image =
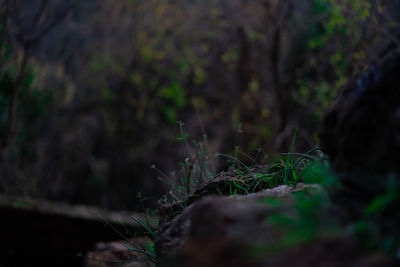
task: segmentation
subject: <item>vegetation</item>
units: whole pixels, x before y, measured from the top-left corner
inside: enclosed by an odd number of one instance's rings
[[[154,240],[157,234],[148,219],[159,204],[161,211],[172,217],[204,195],[245,195],[282,185],[295,186],[300,183],[319,184],[327,193],[296,193],[294,207],[298,212],[295,216],[277,215],[270,218],[271,223],[285,228],[286,234],[274,248],[282,249],[314,239],[321,232],[330,234],[343,230],[340,222],[331,223],[326,213],[333,201],[331,197],[340,185],[330,172],[329,160],[320,149],[317,131],[322,116],[349,78],[365,70],[369,63],[399,48],[398,32],[400,13],[389,0],[315,0],[309,1],[243,0],[128,0],[124,1],[0,0],[0,194],[6,194],[97,205],[112,209],[143,209],[148,217],[132,219],[143,226],[149,237]],[[398,210],[400,186],[393,177],[389,190],[367,203],[360,218],[347,224],[350,233],[360,239],[367,249],[383,249],[395,256],[400,246],[400,237],[392,222],[399,222]],[[131,244],[132,250],[143,254],[146,260],[155,261],[154,247]],[[142,192],[150,209],[144,208],[142,195],[134,192]],[[271,205],[284,205],[267,198]]]
[[[400,237],[396,231],[386,229],[392,220],[396,221],[398,213],[396,209],[399,202],[398,195],[398,187],[393,176],[393,184],[385,194],[380,195],[367,205],[363,216],[358,220],[343,225],[338,216],[333,216],[331,212],[334,201],[331,197],[340,186],[339,181],[330,170],[328,158],[322,154],[319,148],[315,148],[306,153],[284,153],[264,165],[255,164],[251,167],[246,165],[235,157],[226,155],[232,167],[231,171],[219,173],[203,184],[186,178],[179,180],[183,183],[179,185],[171,181],[171,191],[168,197],[166,196],[160,204],[168,207],[179,206],[178,212],[174,209],[170,209],[173,213],[169,214],[171,219],[178,215],[188,205],[203,196],[210,195],[244,195],[282,185],[295,186],[299,183],[319,184],[320,188],[311,188],[292,193],[294,201],[289,202],[275,198],[268,197],[263,200],[266,204],[276,208],[283,207],[294,209],[296,213],[277,213],[269,216],[268,221],[276,230],[284,233],[277,242],[256,244],[247,253],[252,257],[259,257],[268,253],[272,255],[277,252],[281,252],[298,245],[309,244],[318,240],[322,236],[327,239],[345,235],[355,237],[364,251],[381,251],[395,257],[400,243]],[[127,243],[128,248],[144,254],[152,262],[158,262],[153,246],[137,249],[135,244]],[[138,222],[155,241],[158,233],[151,228],[152,223],[136,218],[132,218]],[[150,215],[147,209],[148,218],[154,218],[155,212]],[[186,188],[195,188],[189,195]],[[186,187],[186,181],[192,181],[192,185]],[[292,141],[292,148],[295,142],[295,136]],[[187,173],[184,166],[182,174]],[[141,201],[146,200],[139,194]]]
[[[233,156],[248,166],[253,165],[247,155],[261,146],[269,155],[290,150],[292,135],[297,127],[297,140],[292,152],[309,150],[317,145],[317,126],[323,112],[349,77],[363,68],[370,59],[380,55],[372,47],[381,47],[394,38],[391,33],[397,24],[388,16],[386,2],[378,0],[350,2],[339,0],[287,1],[222,1],[216,0],[194,1],[185,0],[173,1],[61,1],[2,0],[0,4],[1,25],[0,96],[0,137],[2,145],[0,192],[92,204],[118,209],[141,207],[132,192],[140,191],[147,195],[155,208],[156,200],[168,190],[154,179],[156,168],[149,168],[153,164],[171,176],[179,161],[182,168],[188,168],[196,156],[203,161],[195,170],[202,173],[203,182],[230,165],[225,156],[213,157],[216,153]],[[195,145],[204,149],[189,149],[185,154],[176,147],[176,127],[176,121],[185,122],[185,131],[199,141]],[[294,163],[285,161],[279,168],[288,169]],[[186,181],[185,192],[192,192],[191,181]],[[187,178],[192,179],[194,170],[185,169]],[[290,171],[285,179],[296,180]]]
[[[226,155],[228,157],[232,170],[228,172],[223,172],[208,180],[203,185],[201,179],[193,180],[187,177],[180,179],[181,184],[179,185],[172,180],[169,181],[171,188],[169,195],[164,196],[159,205],[172,205],[178,202],[182,210],[188,205],[188,199],[194,196],[196,199],[202,196],[194,189],[202,188],[202,194],[212,195],[215,194],[224,195],[248,194],[282,185],[296,186],[297,183],[326,184],[330,176],[328,165],[327,158],[322,155],[319,148],[315,148],[304,154],[300,153],[285,153],[280,155],[270,163],[265,162],[265,165],[257,165],[250,167],[246,165],[235,157]],[[314,193],[315,198],[299,194],[296,197],[296,207],[302,212],[308,212],[301,215],[302,225],[300,228],[296,228],[296,236],[292,232],[288,235],[289,239],[304,233],[303,239],[298,241],[310,241],[313,236],[303,229],[304,224],[309,229],[315,231],[315,226],[319,227],[319,222],[314,215],[319,213],[322,200],[322,195]],[[144,255],[142,261],[156,263],[157,259],[153,242],[145,246],[135,243],[133,238],[137,237],[137,233],[131,233],[127,227],[125,233],[121,233],[106,221],[105,225],[111,227],[113,231],[117,231],[125,241],[124,245],[126,246],[127,250],[137,252]],[[154,220],[157,215],[157,211],[151,211],[144,206],[145,198],[139,192],[137,196],[145,213],[144,219],[132,217],[143,229],[154,243],[157,238],[157,224]],[[100,264],[123,264],[130,261],[126,259],[118,261],[111,261],[106,259],[92,258]],[[275,222],[282,225],[282,220],[287,223],[287,219],[280,215],[270,217],[271,221]],[[272,205],[280,205],[277,199],[268,198],[264,200]],[[182,166],[182,174],[188,175],[187,169],[193,169],[193,166]],[[202,159],[199,158],[197,164],[201,165]],[[295,142],[295,136],[292,141],[292,148]],[[187,188],[193,188],[193,191],[186,191]],[[171,218],[177,215],[177,213],[173,213]],[[275,244],[274,249],[280,246]],[[198,174],[206,172],[205,169]],[[187,187],[187,182],[192,183]],[[204,191],[204,187],[210,187]],[[235,168],[237,163],[239,168]],[[161,176],[166,176],[162,172]]]
[[[202,144],[198,148],[203,149],[197,152],[195,158],[191,158],[187,155],[185,162],[180,163],[181,169],[179,176],[169,177],[155,166],[151,167],[159,172],[161,180],[168,183],[171,188],[170,192],[161,199],[160,203],[168,205],[174,202],[180,202],[186,199],[194,196],[199,197],[206,194],[232,195],[235,194],[247,194],[274,187],[281,185],[295,185],[298,183],[322,183],[323,177],[327,176],[328,172],[328,161],[323,155],[319,148],[314,148],[305,153],[296,153],[292,152],[295,142],[297,129],[292,141],[291,150],[289,153],[282,153],[270,160],[263,150],[259,148],[254,158],[241,151],[236,147],[233,155],[216,153],[215,157],[225,158],[229,166],[230,171],[218,173],[217,176],[204,167],[208,165],[208,158],[204,158],[206,149]],[[238,157],[243,157],[249,161],[251,165],[247,165]]]

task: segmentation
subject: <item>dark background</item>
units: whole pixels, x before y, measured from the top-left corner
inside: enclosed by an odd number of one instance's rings
[[[168,182],[178,181],[190,171],[192,178],[209,177],[232,164],[224,158],[214,156],[217,152],[231,155],[250,164],[250,157],[262,164],[266,155],[271,156],[277,152],[287,152],[295,130],[298,129],[294,150],[304,152],[318,145],[317,131],[321,117],[348,78],[364,70],[371,61],[398,47],[398,16],[400,9],[395,1],[362,0],[358,1],[328,0],[295,1],[263,0],[113,0],[80,1],[48,0],[0,0],[0,138],[1,144],[0,167],[0,192],[9,195],[95,205],[111,209],[142,209],[136,192],[150,199],[145,204],[153,208],[162,194],[168,192]]]

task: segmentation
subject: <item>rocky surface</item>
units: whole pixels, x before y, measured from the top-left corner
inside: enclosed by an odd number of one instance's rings
[[[173,254],[181,248],[184,247],[192,235],[199,235],[203,232],[213,238],[218,238],[219,234],[230,230],[223,228],[234,221],[240,227],[241,223],[248,222],[256,223],[258,220],[262,220],[273,211],[273,208],[256,202],[256,200],[261,200],[267,197],[286,197],[291,192],[297,189],[284,185],[272,189],[268,189],[254,194],[242,196],[215,197],[207,197],[190,205],[185,209],[171,221],[161,225],[158,231],[158,238],[156,242],[157,259],[162,262],[167,256]],[[244,229],[238,229],[242,234],[249,235]],[[244,224],[244,228],[253,226]]]
[[[88,220],[103,223],[107,221],[114,224],[123,224],[137,229],[141,227],[138,223],[131,219],[132,216],[135,217],[143,218],[144,215],[137,212],[127,211],[112,211],[99,208],[94,206],[84,205],[74,205],[64,202],[54,202],[41,199],[36,199],[25,197],[16,197],[3,194],[0,194],[0,207],[15,209],[44,214],[64,216],[70,218],[75,218]]]
[[[230,186],[236,183],[245,187],[254,180],[253,174],[264,175],[267,171],[267,166],[258,165],[247,169],[234,169],[227,172],[221,172],[215,177],[199,185],[197,189],[194,192],[180,200],[172,203],[161,205],[157,210],[159,222],[161,224],[165,223],[169,221],[182,211],[184,207],[188,206],[198,200],[205,196],[215,195],[220,196],[226,196],[230,194]],[[254,193],[261,189],[259,188],[255,188]]]
[[[400,146],[400,54],[395,52],[375,64],[371,64],[368,70],[348,83],[332,107],[326,114],[321,125],[320,138],[323,151],[330,157],[333,169],[340,180],[341,188],[334,196],[339,206],[345,208],[346,212],[343,216],[345,220],[353,220],[361,216],[366,204],[371,202],[375,197],[384,193],[391,187],[398,183],[394,177],[400,173],[400,156],[399,152]]]
[[[398,74],[400,70],[400,54],[394,53],[376,64],[372,64],[366,72],[348,83],[337,100],[332,107],[326,114],[322,123],[320,134],[321,144],[324,152],[329,155],[336,171],[352,171],[381,173],[392,171],[400,171],[400,155],[394,152],[400,150],[400,78]]]
[[[124,267],[149,267],[156,266],[142,253],[131,250],[135,248],[146,250],[148,245],[152,244],[152,240],[148,238],[138,237],[140,238],[130,238],[124,241],[104,242],[98,242],[95,247],[95,249],[87,254],[85,264],[86,267],[109,267],[113,266]]]
[[[270,216],[278,214],[288,216],[296,216],[296,212],[290,205],[293,200],[292,193],[305,190],[312,195],[317,193],[321,190],[318,186],[301,184],[297,187],[281,186],[245,196],[219,197],[206,197],[185,208],[181,214],[159,228],[159,236],[156,243],[158,266],[290,266],[395,266],[380,255],[363,255],[352,238],[337,235],[329,237],[318,237],[312,242],[308,242],[276,250],[277,245],[286,234],[285,229],[280,227],[269,220]],[[283,205],[275,205],[271,199],[278,199]]]

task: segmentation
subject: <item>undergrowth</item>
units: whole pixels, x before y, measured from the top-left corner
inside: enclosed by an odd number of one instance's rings
[[[233,154],[226,154],[218,153],[214,156],[225,158],[230,166],[230,170],[214,175],[210,169],[210,159],[207,149],[207,135],[203,136],[202,142],[188,142],[188,136],[183,129],[183,123],[179,122],[180,130],[180,135],[177,139],[183,146],[183,161],[178,164],[180,168],[179,174],[167,175],[154,165],[150,167],[160,174],[159,178],[170,186],[170,190],[160,201],[160,206],[170,208],[170,219],[180,213],[185,207],[204,195],[216,194],[221,195],[249,194],[283,185],[295,186],[300,183],[313,184],[318,184],[326,190],[306,190],[292,193],[294,201],[291,206],[296,212],[290,216],[280,213],[269,216],[268,222],[284,232],[279,241],[264,244],[260,247],[255,247],[253,252],[267,251],[272,252],[286,249],[296,245],[314,241],[321,236],[339,236],[346,232],[338,221],[332,220],[333,215],[329,214],[331,201],[328,192],[335,190],[339,187],[338,180],[330,171],[328,158],[323,154],[320,148],[314,148],[304,153],[297,153],[293,151],[297,130],[294,134],[289,152],[276,155],[272,160],[265,161],[270,158],[259,148],[254,158],[243,152],[236,147]],[[400,253],[400,236],[394,235],[390,232],[382,232],[380,220],[390,213],[400,216],[396,209],[399,199],[400,186],[395,185],[387,193],[376,198],[366,207],[363,218],[350,225],[350,230],[346,233],[356,237],[370,248],[382,248],[392,253]],[[157,214],[145,209],[143,204],[144,198],[137,194],[145,212],[145,219],[131,218],[142,227],[154,242],[157,238],[157,231],[155,231],[154,222],[150,222],[148,218],[154,218]],[[139,246],[131,242],[123,233],[118,233],[125,239],[128,249],[143,254],[143,260],[153,263],[157,261],[154,246]],[[283,203],[276,199],[266,199],[269,205],[276,206],[288,205]],[[196,150],[195,154],[186,154],[190,145],[195,146]],[[252,164],[246,164],[244,159]],[[126,229],[126,234],[131,233]]]
[[[292,141],[290,152],[278,154],[271,161],[262,148],[258,148],[256,154],[253,158],[238,148],[240,147],[235,147],[233,154],[215,153],[215,157],[225,158],[230,167],[228,171],[218,173],[216,176],[208,167],[211,166],[207,148],[207,136],[203,135],[203,141],[199,142],[193,141],[192,143],[197,149],[195,155],[184,154],[184,160],[178,164],[181,168],[179,177],[174,173],[170,176],[161,171],[154,164],[151,168],[155,170],[159,175],[159,179],[165,182],[170,186],[170,191],[159,201],[161,206],[175,203],[179,203],[183,209],[188,203],[185,203],[188,198],[195,198],[211,194],[223,195],[248,194],[282,185],[288,185],[295,186],[299,183],[315,183],[320,184],[327,175],[329,168],[328,160],[323,154],[320,148],[314,148],[304,153],[299,153],[293,152],[297,130],[296,128]],[[182,143],[184,153],[188,151],[187,147],[189,147],[188,136],[183,129],[183,123],[179,122],[180,130],[180,136],[176,139]],[[250,163],[246,164],[245,161]]]
[[[200,197],[199,189],[206,188],[203,194],[210,194],[214,193],[222,195],[247,194],[253,193],[264,189],[271,188],[281,185],[288,185],[295,186],[299,183],[321,183],[328,170],[328,162],[318,147],[303,153],[294,153],[293,149],[296,137],[295,131],[290,151],[278,155],[270,161],[262,148],[258,148],[256,156],[252,157],[235,147],[233,154],[226,154],[218,153],[213,156],[225,158],[230,167],[227,172],[222,172],[216,175],[211,170],[210,158],[207,148],[207,138],[205,134],[201,142],[193,141],[189,142],[188,134],[184,132],[184,126],[183,122],[178,122],[180,131],[177,141],[182,145],[182,161],[178,163],[180,169],[178,173],[166,174],[154,165],[150,167],[159,174],[158,178],[169,185],[170,190],[159,202],[160,206],[170,205],[174,203],[179,206],[179,210],[183,210],[188,204],[187,199],[191,197]],[[137,235],[124,226],[126,230],[123,234],[105,220],[105,226],[109,226],[124,239],[127,250],[143,254],[143,262],[156,263],[156,256],[154,248],[154,243],[147,246],[139,245],[132,241]],[[157,238],[156,223],[154,222],[155,212],[144,208],[145,198],[139,192],[137,196],[145,214],[144,218],[131,217],[133,220],[145,230],[145,234],[154,242]],[[122,265],[124,261],[108,263]],[[245,159],[252,164],[246,164],[241,157]],[[95,259],[103,263],[105,259]],[[191,153],[188,151],[196,151]]]
[[[110,228],[119,235],[124,242],[123,244],[127,251],[136,253],[136,255],[118,260],[113,260],[95,257],[88,255],[84,256],[82,252],[77,253],[79,257],[84,257],[91,260],[91,264],[98,264],[92,266],[126,266],[123,264],[128,264],[134,260],[142,262],[150,267],[155,265],[156,261],[156,256],[154,244],[157,237],[157,224],[155,211],[151,211],[145,208],[144,201],[147,199],[138,192],[137,197],[143,209],[143,216],[139,217],[133,216],[131,218],[136,224],[142,230],[140,234],[136,231],[132,231],[128,226],[121,221],[120,222],[124,229],[123,232],[119,230],[107,220],[104,216],[100,214],[101,219],[104,221],[104,226]],[[139,236],[145,236],[149,238],[149,240],[144,242],[137,242]]]

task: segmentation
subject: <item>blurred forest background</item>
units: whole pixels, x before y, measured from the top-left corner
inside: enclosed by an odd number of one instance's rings
[[[160,170],[173,179],[178,179],[188,166],[206,172],[210,176],[229,167],[226,159],[213,157],[216,152],[234,155],[245,162],[250,161],[244,154],[254,157],[262,150],[269,155],[287,150],[297,127],[296,150],[303,152],[318,145],[317,130],[321,116],[350,77],[366,68],[368,62],[381,57],[400,42],[394,33],[400,28],[393,19],[400,14],[397,1],[363,0],[355,1],[333,0],[36,0],[0,0],[0,193],[95,205],[115,209],[135,209],[140,207],[135,193],[140,192],[154,204],[169,187],[157,178]]]

